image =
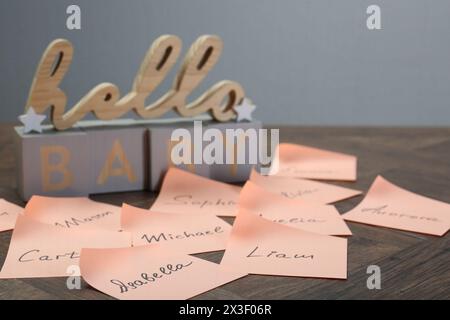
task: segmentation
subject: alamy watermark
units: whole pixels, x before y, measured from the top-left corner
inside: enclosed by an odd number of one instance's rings
[[[279,137],[279,129],[265,129],[249,128],[245,130],[241,128],[231,128],[223,130],[216,128],[208,128],[203,130],[202,121],[194,121],[194,126],[192,130],[184,128],[178,128],[173,131],[171,135],[171,142],[172,148],[170,154],[171,161],[174,165],[221,164],[228,164],[232,165],[247,164],[258,166],[260,173],[265,175],[270,174],[275,174],[278,170],[277,164]]]
[[[366,284],[366,285],[369,290],[373,290],[375,289],[380,290],[381,288],[381,268],[377,265],[369,265],[367,268],[366,273],[370,275],[367,279]]]

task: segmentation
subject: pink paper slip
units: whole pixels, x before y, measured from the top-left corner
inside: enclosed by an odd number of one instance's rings
[[[215,216],[202,214],[166,213],[162,213],[141,209],[124,204],[122,208],[122,226],[124,230],[132,234],[133,241],[133,245],[139,245],[156,244],[167,247],[172,250],[188,254],[216,251],[225,249],[231,226],[223,220]]]
[[[298,178],[280,177],[276,175],[266,176],[260,175],[254,170],[252,170],[249,180],[270,191],[284,196],[285,197],[291,199],[301,199],[306,201],[324,204],[329,204],[356,196],[362,193],[361,191],[351,189],[315,181]]]
[[[360,204],[342,216],[345,220],[367,224],[421,233],[439,236],[443,236],[450,228],[450,204],[428,198],[411,192],[401,188],[378,176],[370,188],[366,196]]]
[[[357,173],[357,159],[355,156],[299,145],[283,143],[279,145],[279,152],[278,171],[275,175],[287,177],[306,178],[310,179],[329,180],[356,181]]]
[[[120,230],[120,207],[94,201],[84,197],[71,197],[65,198],[55,197],[33,196],[27,204],[24,211],[25,215],[38,221],[48,224],[67,229],[91,228],[114,231]]]
[[[157,212],[192,213],[205,213],[218,216],[235,216],[237,207],[237,202],[239,197],[240,187],[235,186],[205,178],[185,171],[177,168],[171,167],[168,171],[164,179],[160,193],[150,210]]]
[[[23,278],[46,277],[55,277],[68,276],[68,268],[78,265],[80,250],[84,247],[99,247],[103,248],[114,247],[129,247],[131,244],[131,235],[125,232],[121,232],[81,229],[68,230],[38,222],[24,215],[19,215],[15,227],[6,259],[0,274],[0,278]]]
[[[337,237],[327,236],[309,232],[278,224],[267,220],[244,210],[240,209],[232,229],[229,242],[222,260],[221,264],[239,271],[253,274],[276,275],[307,277],[347,279],[347,240]]]
[[[22,214],[24,209],[21,207],[13,203],[7,201],[3,199],[0,199],[0,232],[9,230],[13,229],[17,218],[19,214]]]
[[[248,181],[242,189],[239,201],[239,207],[250,211],[271,221],[308,231],[328,235],[351,235],[352,233],[339,213],[334,206],[310,203],[296,199],[288,199],[280,195],[272,193],[249,181]]]
[[[115,298],[126,300],[145,300],[170,299],[179,300],[191,298],[247,275],[239,271],[233,271],[211,262],[191,256],[174,252],[158,245],[148,245],[129,248],[115,249],[82,249],[80,264],[82,278],[93,287]]]

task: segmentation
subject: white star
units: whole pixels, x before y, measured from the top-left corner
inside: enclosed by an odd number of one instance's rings
[[[41,122],[47,117],[44,115],[40,115],[36,114],[33,108],[34,107],[29,107],[26,113],[20,116],[19,115],[19,119],[24,125],[24,133],[28,133],[34,131],[40,133],[42,132],[42,126]]]
[[[236,122],[240,122],[244,120],[252,121],[252,113],[256,108],[256,107],[248,98],[244,98],[240,105],[239,105],[234,109],[237,113],[237,117]]]

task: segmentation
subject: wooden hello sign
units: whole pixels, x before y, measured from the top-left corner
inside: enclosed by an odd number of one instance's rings
[[[191,117],[207,112],[216,120],[223,122],[228,121],[236,117],[235,108],[243,99],[245,95],[243,89],[238,82],[223,80],[213,86],[193,102],[187,104],[186,100],[189,95],[201,82],[218,61],[223,47],[222,40],[218,36],[205,35],[198,38],[189,49],[179,72],[176,77],[170,90],[155,102],[145,107],[145,100],[162,82],[176,62],[181,52],[182,42],[177,36],[166,35],[158,38],[149,49],[135,78],[130,92],[122,97],[118,87],[111,83],[100,83],[92,89],[74,106],[70,110],[65,111],[67,101],[66,94],[59,86],[70,66],[73,55],[73,46],[68,40],[60,39],[52,41],[45,51],[38,66],[31,88],[26,109],[32,107],[37,114],[41,114],[51,107],[50,119],[57,130],[63,130],[71,127],[77,122],[85,117],[87,113],[91,112],[98,118],[102,120],[111,120],[119,117],[131,110],[143,118],[157,118],[171,110],[175,110],[181,117]]]

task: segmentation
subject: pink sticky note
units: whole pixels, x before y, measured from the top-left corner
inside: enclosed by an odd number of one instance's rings
[[[450,204],[428,198],[411,192],[401,188],[378,176],[373,183],[366,196],[360,204],[350,211],[343,215],[344,219],[350,221],[385,227],[434,235],[442,236],[450,229]]]
[[[326,180],[355,181],[357,176],[357,158],[354,156],[301,145],[282,143],[279,147],[278,171],[276,175],[280,176]]]
[[[239,197],[240,187],[235,186],[213,180],[193,174],[177,168],[172,167],[168,171],[165,177],[158,197],[151,208],[152,211],[161,212],[176,212],[189,214],[192,213],[205,213],[220,216],[235,216],[237,207],[237,202]]]
[[[68,268],[78,265],[81,248],[86,247],[100,248],[119,247],[129,247],[131,244],[131,234],[124,232],[106,231],[82,229],[64,229],[39,222],[24,215],[19,215],[13,233],[9,249],[3,266],[0,274],[0,278],[22,278],[45,277],[53,277],[68,276]]]
[[[282,195],[287,198],[292,199],[300,199],[315,203],[329,204],[356,196],[362,193],[361,191],[351,189],[315,181],[298,178],[280,177],[276,175],[263,176],[252,170],[249,180],[272,192]]]
[[[18,215],[22,213],[24,209],[21,207],[17,205],[7,201],[3,199],[0,199],[0,232],[13,229]]]
[[[257,216],[243,209],[240,209],[233,226],[228,244],[221,265],[232,267],[236,270],[253,274],[278,275],[307,277],[330,278],[347,279],[347,240],[342,238],[317,234],[278,224]]]
[[[155,212],[134,207],[124,204],[122,208],[122,226],[123,230],[132,233],[133,245],[138,245],[157,244],[173,250],[188,254],[216,251],[225,249],[231,226],[223,220],[215,216],[202,214],[166,213]]]
[[[242,189],[239,201],[239,207],[243,208],[269,220],[307,231],[328,235],[351,235],[352,233],[339,213],[334,206],[311,203],[296,199],[288,199],[280,195],[272,193],[249,181],[248,181]]]
[[[171,299],[178,300],[187,299],[205,292],[242,277],[247,274],[225,268],[217,264],[188,255],[174,252],[158,245],[150,245],[121,249],[82,249],[80,265],[82,278],[93,287],[115,298],[126,300],[130,299],[141,300]]]
[[[114,231],[120,230],[120,207],[94,201],[84,197],[55,197],[33,196],[26,205],[24,213],[27,216],[43,223],[49,224],[66,229],[70,229],[91,228]]]

